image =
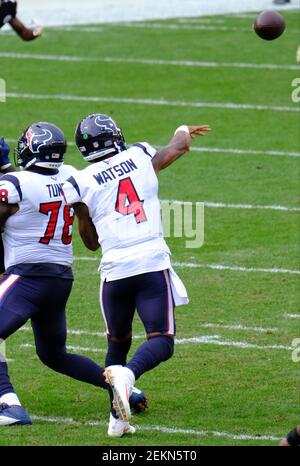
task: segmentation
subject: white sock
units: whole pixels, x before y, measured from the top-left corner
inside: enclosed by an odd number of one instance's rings
[[[11,392],[12,393],[8,393],[0,397],[0,404],[4,403],[10,406],[17,405],[17,406],[21,406],[21,404],[19,400],[17,395],[15,393]]]

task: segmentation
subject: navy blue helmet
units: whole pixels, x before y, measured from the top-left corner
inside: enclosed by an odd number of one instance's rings
[[[121,130],[117,126],[114,120],[106,114],[92,114],[81,120],[76,128],[75,139],[76,144],[84,159],[89,162],[98,161],[110,155],[114,155],[122,151],[126,150],[125,140]]]
[[[26,129],[18,140],[18,145],[15,151],[15,164],[25,169],[27,169],[33,165],[46,168],[57,169],[62,165],[67,147],[66,139],[63,132],[56,126],[50,123],[43,122],[33,124]]]

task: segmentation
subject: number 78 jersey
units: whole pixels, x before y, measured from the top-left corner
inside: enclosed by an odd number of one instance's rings
[[[160,203],[158,197],[158,180],[152,165],[152,158],[156,153],[155,149],[145,143],[139,143],[120,153],[104,161],[92,164],[83,170],[79,171],[63,185],[63,189],[67,203],[71,204],[82,202],[88,206],[90,216],[96,228],[103,255],[101,265],[102,278],[106,278],[108,281],[151,271],[161,270],[170,267],[169,250],[163,238],[160,209]]]
[[[35,263],[49,263],[70,266],[72,262],[72,227],[74,219],[73,209],[65,203],[62,190],[62,183],[77,171],[72,167],[64,164],[55,175],[45,175],[26,170],[3,175],[0,179],[0,201],[5,203],[18,205],[18,211],[7,219],[2,237],[5,251],[5,269],[18,264]]]

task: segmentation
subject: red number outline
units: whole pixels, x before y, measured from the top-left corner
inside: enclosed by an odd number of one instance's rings
[[[48,245],[50,241],[54,238],[56,228],[60,209],[63,201],[54,201],[56,202],[41,203],[40,205],[39,212],[48,216],[50,212],[49,220],[45,231],[44,236],[39,239],[39,242],[43,244]],[[68,227],[72,226],[76,215],[70,215],[71,210],[71,206],[65,205],[63,213],[64,223],[61,239],[63,243],[67,245],[71,243],[72,239],[72,232],[71,234]]]
[[[8,203],[8,190],[3,188],[1,189],[0,190],[0,202],[7,203]]]
[[[115,206],[115,210],[121,214],[125,216],[129,215],[134,214],[136,223],[141,223],[147,221],[147,217],[144,210],[143,206],[144,200],[140,199],[130,177],[120,180],[118,188],[117,198]],[[128,205],[125,204],[128,199]]]
[[[73,224],[75,219],[75,214],[71,206],[67,205],[65,205],[63,214],[64,220],[64,224],[62,234],[62,240],[63,244],[67,245],[71,243],[72,241],[72,229],[70,233],[70,228]],[[71,209],[73,212],[72,216],[71,214]]]

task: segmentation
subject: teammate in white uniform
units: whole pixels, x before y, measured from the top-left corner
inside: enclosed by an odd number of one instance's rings
[[[73,206],[79,221],[79,231],[86,246],[93,251],[101,245],[103,255],[100,266],[101,274],[100,300],[108,337],[108,350],[106,358],[106,376],[114,392],[114,401],[117,414],[125,426],[130,417],[129,397],[135,380],[145,372],[171,357],[173,352],[175,330],[174,305],[188,303],[185,287],[170,266],[170,252],[163,238],[158,195],[158,173],[188,151],[192,135],[203,135],[210,129],[207,125],[199,126],[179,127],[168,146],[158,152],[146,143],[137,143],[127,150],[124,138],[121,131],[109,116],[101,114],[93,114],[82,120],[76,129],[76,143],[85,160],[93,164],[71,177],[62,186],[67,203]],[[131,345],[133,316],[136,308],[147,335],[147,341],[138,348],[131,360],[127,363],[126,358]]]
[[[22,171],[4,175],[0,180],[0,226],[4,229],[3,238],[5,254],[5,275],[0,281],[0,341],[6,339],[31,319],[35,340],[37,353],[42,362],[55,371],[108,390],[112,400],[112,390],[105,381],[104,370],[89,358],[66,352],[66,324],[65,307],[72,288],[73,278],[71,266],[72,262],[72,226],[74,218],[73,209],[65,203],[62,191],[62,182],[71,175],[75,175],[76,171],[72,166],[62,166],[66,149],[66,140],[60,129],[50,123],[37,123],[30,126],[19,139],[16,164],[20,166]],[[31,419],[21,404],[14,390],[8,375],[8,368],[4,357],[0,354],[0,425],[31,424]],[[128,424],[127,431],[132,428]]]

